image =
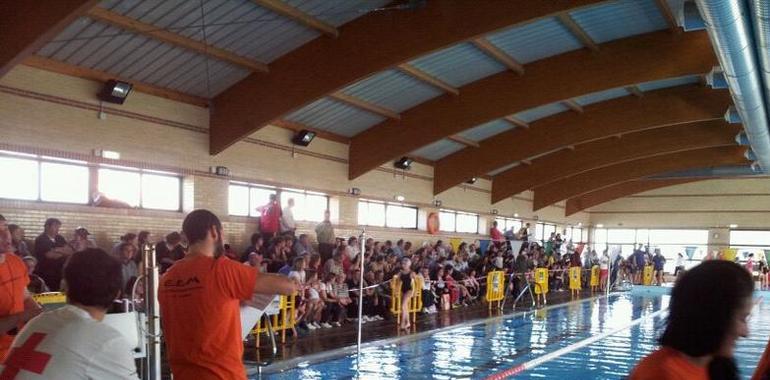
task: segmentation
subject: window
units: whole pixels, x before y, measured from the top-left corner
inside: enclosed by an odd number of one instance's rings
[[[172,174],[168,174],[123,167],[104,166],[98,169],[98,191],[105,194],[110,199],[122,201],[133,207],[164,210],[180,210],[181,178]]]
[[[0,198],[54,202],[89,204],[89,169],[86,162],[33,155],[2,152],[3,154],[0,158],[0,172],[5,173],[10,180],[4,182],[0,188]]]
[[[228,192],[228,209],[230,215],[243,216],[249,216],[250,212],[249,193],[249,186],[236,185],[230,184]]]
[[[754,230],[731,230],[729,235],[730,241],[730,247],[738,249],[738,258],[741,260],[747,260],[749,254],[753,254],[755,260],[762,260],[766,261],[770,252],[770,231]]]
[[[579,227],[570,227],[565,230],[567,235],[563,237],[565,241],[573,240],[571,241],[576,244],[586,241],[583,237],[583,229]]]
[[[522,220],[516,219],[501,217],[503,218],[495,218],[498,224],[498,228],[502,231],[512,230],[515,234],[522,226]]]
[[[28,200],[38,200],[39,196],[39,171],[38,162],[34,160],[11,157],[0,156],[0,172],[5,174],[7,179],[0,187],[0,197],[5,198]]]
[[[404,228],[417,229],[417,208],[415,207],[396,204],[365,200],[360,200],[358,204],[358,218],[359,224],[364,225],[395,228]]]
[[[295,205],[293,209],[293,215],[296,220],[319,222],[323,221],[324,217],[324,213],[328,208],[328,197],[320,193],[294,189],[281,189],[281,203],[282,207],[287,207],[289,199],[294,199]]]
[[[686,268],[697,264],[707,252],[708,236],[708,230],[660,229],[594,229],[594,244],[597,250],[608,248],[612,251],[619,249],[622,256],[627,257],[640,245],[649,245],[651,250],[659,249],[667,260],[663,271],[673,272],[678,254],[682,253],[686,260]]]
[[[440,231],[452,232],[471,233],[478,234],[478,215],[464,212],[448,210],[441,210],[439,214],[440,226]]]

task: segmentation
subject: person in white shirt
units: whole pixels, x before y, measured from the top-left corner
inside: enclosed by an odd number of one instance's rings
[[[99,249],[90,248],[71,255],[64,269],[64,279],[68,305],[39,315],[27,323],[14,340],[11,351],[4,364],[0,366],[0,377],[22,380],[55,379],[59,380],[90,379],[108,380],[115,379],[138,379],[131,346],[122,334],[102,321],[108,309],[119,294],[122,282],[121,265],[118,260]]]
[[[280,221],[280,230],[281,234],[286,234],[294,236],[296,229],[296,223],[293,216],[294,198],[289,198],[287,202],[287,206],[282,209],[282,215]]]
[[[610,259],[608,254],[608,250],[606,248],[599,260],[600,272],[600,289],[606,289],[607,287],[608,272]]]
[[[674,275],[676,277],[680,271],[684,271],[685,269],[685,261],[684,257],[682,253],[678,253],[676,261],[676,263]]]

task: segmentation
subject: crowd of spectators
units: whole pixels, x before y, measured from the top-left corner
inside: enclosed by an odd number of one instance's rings
[[[640,247],[626,259],[619,255],[614,256],[612,264],[606,249],[601,255],[554,232],[546,241],[530,241],[529,223],[517,231],[499,231],[494,224],[490,231],[491,241],[483,252],[478,241],[453,246],[441,240],[414,245],[404,239],[379,241],[369,238],[361,244],[356,236],[338,237],[326,211],[324,220],[314,228],[315,236],[307,233],[297,234],[297,228],[292,216],[292,200],[282,210],[274,198],[258,209],[261,213],[259,230],[253,233],[247,248],[238,253],[229,244],[225,246],[224,256],[255,268],[264,273],[278,273],[294,278],[305,288],[298,298],[296,318],[300,327],[310,330],[340,326],[358,316],[358,299],[363,298],[363,323],[392,318],[391,305],[393,293],[401,291],[407,297],[420,292],[424,308],[421,312],[429,314],[477,303],[485,293],[486,275],[492,271],[505,271],[509,291],[516,292],[522,289],[534,268],[549,269],[549,290],[559,292],[568,288],[568,269],[577,266],[583,268],[583,279],[585,288],[592,266],[600,266],[602,286],[606,286],[606,281],[619,282],[625,280],[640,282],[640,268],[651,263],[660,274],[665,260],[658,250],[653,254]],[[30,246],[20,226],[10,224],[14,253],[22,257],[29,270],[30,279],[29,290],[33,293],[60,290],[62,266],[71,253],[96,247],[87,228],[76,227],[68,240],[60,234],[62,222],[51,217],[45,223],[43,231]],[[112,248],[112,254],[122,265],[124,294],[129,294],[138,274],[144,244],[153,244],[161,273],[165,272],[177,261],[184,258],[186,250],[185,237],[178,232],[171,232],[155,243],[149,231],[127,232]],[[394,277],[399,278],[400,289],[393,289]],[[511,249],[520,245],[508,242],[522,241],[521,249]],[[364,289],[361,295],[357,289],[362,283]]]

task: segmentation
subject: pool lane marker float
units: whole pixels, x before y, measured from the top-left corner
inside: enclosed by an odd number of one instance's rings
[[[662,309],[658,311],[632,321],[628,325],[608,331],[604,333],[588,338],[539,357],[535,359],[486,377],[485,380],[500,380],[517,375],[527,370],[535,367],[582,348],[627,329],[637,325],[647,319],[655,317],[664,313],[668,309]]]

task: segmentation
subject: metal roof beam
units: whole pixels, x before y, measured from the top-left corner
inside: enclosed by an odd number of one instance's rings
[[[480,146],[477,142],[463,137],[459,135],[452,135],[446,138],[457,143],[459,143],[468,147],[472,147],[477,148]]]
[[[626,91],[627,91],[633,95],[640,98],[644,96],[644,92],[637,86],[635,85],[631,85],[633,86],[629,86],[625,87]]]
[[[480,50],[489,56],[507,67],[511,70],[520,75],[524,75],[524,69],[522,64],[493,44],[484,38],[477,38],[472,41],[473,45]]]
[[[627,96],[593,104],[586,107],[584,114],[565,112],[532,122],[529,129],[515,128],[481,141],[479,150],[462,149],[437,161],[434,173],[434,195],[463,182],[462,178],[468,178],[493,171],[517,161],[570,146],[621,135],[669,125],[716,119],[721,120],[725,110],[732,102],[728,91],[712,90],[693,85],[650,91],[643,99]],[[511,150],[512,145],[517,149]]]
[[[453,95],[459,95],[459,90],[445,82],[409,64],[402,64],[398,66],[401,71],[423,82],[433,86]]]
[[[533,160],[533,165],[527,167],[517,166],[495,175],[492,188],[492,203],[533,188],[540,187],[567,177],[602,167],[638,159],[689,150],[719,146],[734,146],[734,137],[742,128],[738,125],[731,125],[723,120],[713,120],[682,124],[675,124],[629,134],[619,141],[612,137],[574,146],[570,149],[560,150]]]
[[[578,104],[575,100],[571,99],[568,99],[561,102],[566,106],[566,107],[573,111],[577,113],[583,113],[584,111],[582,106]]]
[[[585,31],[584,29],[577,24],[567,12],[563,12],[558,15],[558,18],[563,25],[587,48],[593,51],[598,51],[599,47],[593,40]]]
[[[401,116],[396,112],[386,108],[340,92],[336,92],[329,95],[329,97],[335,100],[349,105],[387,118],[395,120],[400,120]]]
[[[617,199],[631,195],[656,189],[704,180],[701,178],[688,178],[684,179],[641,179],[629,181],[607,187],[575,197],[568,199],[566,203],[565,212],[565,216],[569,216],[592,207]]]
[[[458,97],[437,97],[401,113],[401,121],[385,121],[353,137],[350,152],[349,178],[354,179],[386,162],[439,140],[485,123],[540,106],[591,93],[625,85],[706,72],[717,62],[707,34],[703,32],[688,33],[676,36],[664,31],[645,34],[602,44],[602,50],[595,52],[580,49],[527,64],[527,75],[519,76],[507,70],[461,87]],[[367,148],[385,142],[391,144],[393,149],[373,151]],[[631,70],[629,62],[634,62]]]
[[[394,67],[428,53],[524,22],[529,22],[561,12],[600,3],[604,0],[568,0],[550,1],[509,0],[503,8],[499,2],[470,0],[432,0],[419,7],[406,11],[385,11],[371,12],[344,25],[338,39],[318,38],[270,63],[270,75],[255,73],[215,97],[211,115],[210,154],[216,154],[267,124],[374,73]],[[375,46],[363,50],[362,46]],[[285,89],[301,89],[292,92]],[[393,21],[397,15],[398,22]]]
[[[679,26],[676,20],[675,16],[669,7],[666,0],[655,0],[656,5],[668,24],[670,30],[674,33],[679,34],[683,30]]]
[[[538,210],[564,200],[572,198],[610,186],[633,180],[667,172],[726,165],[740,165],[750,163],[744,156],[747,148],[738,146],[726,146],[705,148],[635,160],[596,169],[556,181],[534,189],[533,206],[533,211]]]
[[[150,24],[145,23],[99,7],[94,7],[88,12],[87,16],[101,22],[104,22],[122,29],[146,36],[211,57],[246,68],[252,71],[264,72],[268,72],[268,66],[264,63],[248,58],[240,56],[232,52],[168,31]]]
[[[307,27],[318,31],[331,37],[337,38],[339,34],[338,30],[333,26],[325,22],[279,0],[251,0],[258,5],[290,19]]]

